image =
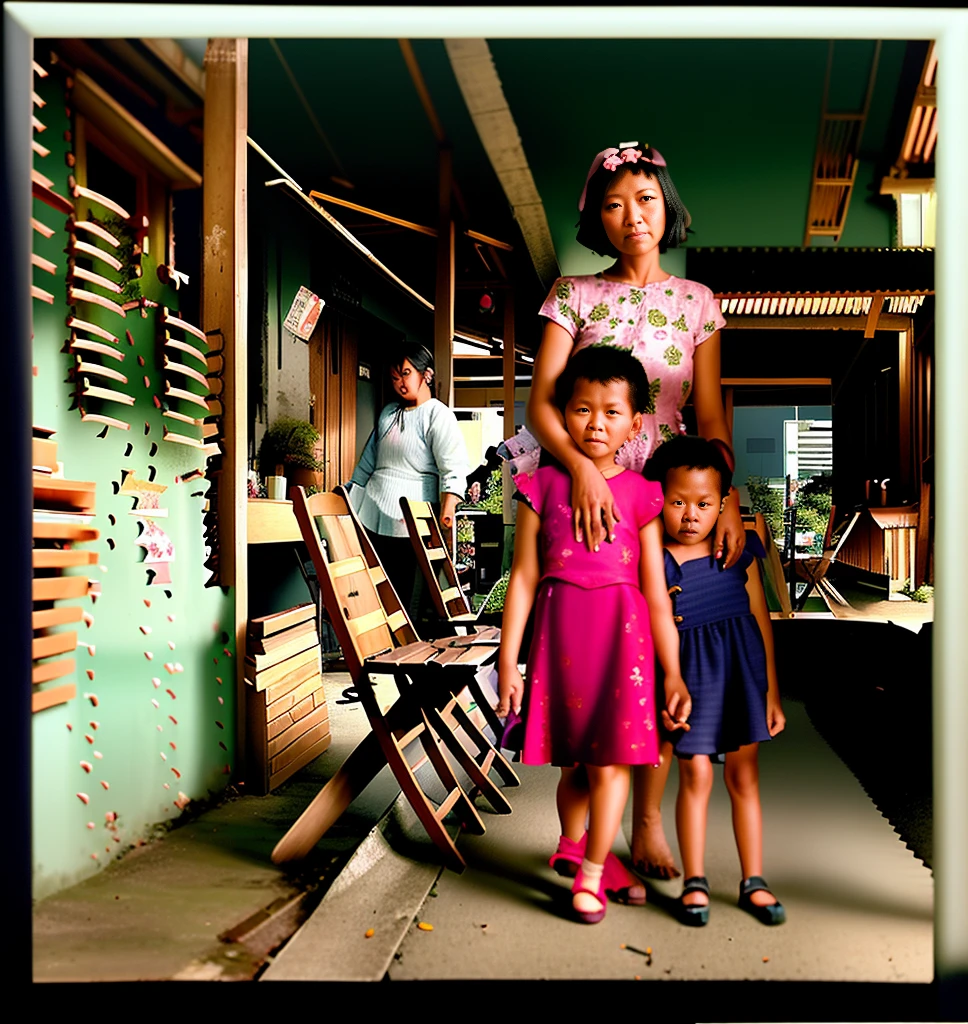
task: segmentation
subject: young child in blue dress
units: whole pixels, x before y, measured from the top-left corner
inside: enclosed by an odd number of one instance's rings
[[[762,877],[762,820],[758,779],[758,744],[777,735],[786,725],[777,684],[771,624],[763,584],[751,549],[762,548],[753,537],[737,562],[726,570],[714,557],[714,532],[731,484],[731,471],[717,445],[700,437],[680,436],[661,445],[648,463],[644,475],[663,484],[664,568],[679,635],[681,673],[692,701],[689,729],[673,736],[680,770],[676,822],[685,880],[680,901],[680,918],[686,925],[707,925],[709,914],[709,886],[703,871],[708,803],[713,783],[713,761],[725,760],[724,775],[732,806],[732,817],[742,874],[738,905],[766,925],[783,923],[786,913]]]

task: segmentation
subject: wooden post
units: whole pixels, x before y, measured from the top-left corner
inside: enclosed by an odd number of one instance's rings
[[[898,454],[899,484],[901,495],[913,494],[912,488],[916,483],[913,465],[913,440],[914,376],[913,372],[914,352],[914,330],[912,321],[908,329],[899,335],[898,350]]]
[[[234,620],[237,710],[235,778],[245,763],[245,682],[243,672],[248,607],[247,566],[247,369],[245,332],[247,296],[246,214],[247,105],[247,39],[211,39],[205,54],[206,88],[203,146],[203,210],[202,324],[205,331],[220,331],[223,339],[223,457],[219,488],[219,565],[222,584],[234,588]]]
[[[454,325],[454,226],[451,209],[452,189],[452,152],[446,145],[438,148],[439,184],[439,204],[437,254],[437,266],[434,323],[434,352],[439,400],[452,408],[453,396],[452,348]]]
[[[512,438],[515,433],[515,369],[514,316],[514,290],[508,287],[505,293],[503,340],[503,386],[504,408],[504,439]],[[509,476],[504,466],[503,517],[505,525],[512,523],[511,489]]]

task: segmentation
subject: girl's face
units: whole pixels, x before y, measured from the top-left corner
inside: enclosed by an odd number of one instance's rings
[[[705,540],[715,528],[722,500],[720,474],[713,468],[698,469],[682,467],[674,467],[667,474],[664,487],[663,521],[668,537],[684,545],[695,545]]]
[[[641,414],[633,410],[629,398],[629,384],[623,380],[614,380],[604,384],[580,378],[576,381],[572,396],[565,409],[565,424],[569,434],[581,450],[590,457],[600,470],[614,465],[614,455],[625,442],[639,433],[642,421]]]
[[[423,396],[421,388],[426,384],[427,373],[422,374],[405,358],[400,367],[391,368],[390,373],[391,380],[394,390],[405,404],[414,404]],[[429,385],[426,390],[429,392]]]
[[[665,235],[666,220],[664,199],[658,181],[642,172],[634,173],[629,169],[623,169],[615,175],[604,196],[602,208],[602,221],[607,238],[620,254],[632,256],[641,255],[657,247]]]

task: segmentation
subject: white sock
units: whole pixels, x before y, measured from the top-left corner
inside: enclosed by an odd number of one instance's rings
[[[604,864],[596,864],[583,857],[581,865],[584,887],[594,892],[598,891],[604,869]],[[602,903],[597,897],[585,892],[579,892],[573,896],[573,905],[576,910],[583,912],[595,912],[601,909]]]

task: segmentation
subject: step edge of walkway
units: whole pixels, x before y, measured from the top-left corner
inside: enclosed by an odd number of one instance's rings
[[[270,961],[258,981],[383,981],[409,929],[443,869],[425,835],[421,838],[419,822],[402,791],[354,852],[311,915]],[[421,853],[427,848],[428,859],[415,859],[401,853],[397,847],[417,841]]]

